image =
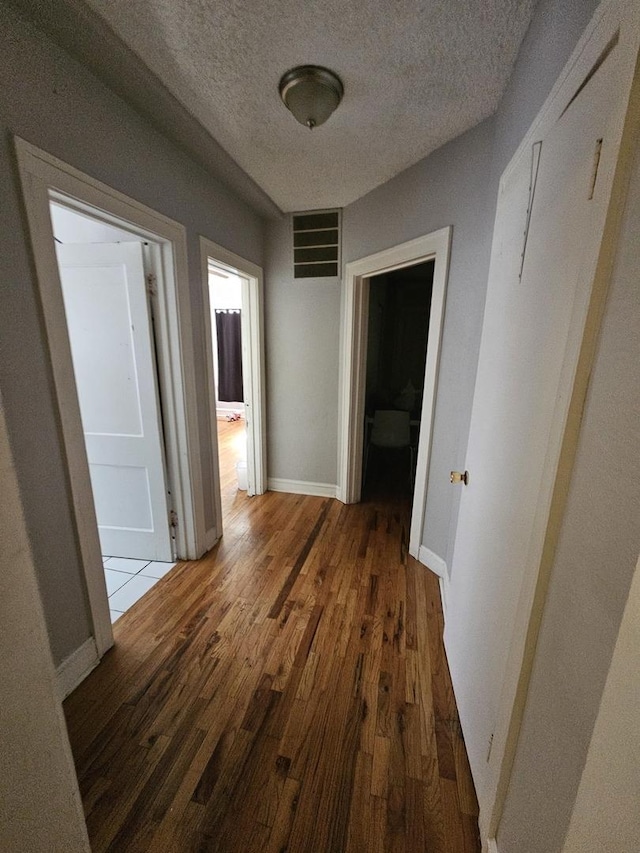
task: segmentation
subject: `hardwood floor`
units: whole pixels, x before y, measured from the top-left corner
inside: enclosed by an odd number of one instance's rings
[[[334,500],[273,493],[254,498],[228,493],[224,539],[201,561],[180,564],[116,623],[116,648],[64,704],[93,851],[261,851],[382,853],[388,851],[443,853],[478,853],[477,806],[441,639],[443,627],[437,578],[406,554],[407,506],[381,500],[347,507]]]
[[[238,489],[236,463],[242,459],[246,460],[246,425],[244,419],[235,421],[218,420],[217,424],[221,493],[224,520],[228,514],[235,514],[236,510],[242,513],[245,506],[243,500],[247,495]],[[236,498],[239,499],[236,505]]]

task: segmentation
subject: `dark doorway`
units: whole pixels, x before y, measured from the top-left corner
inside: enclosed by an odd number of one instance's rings
[[[401,495],[411,496],[415,472],[415,459],[420,426],[434,269],[434,260],[370,278],[363,474],[363,500],[384,496]]]

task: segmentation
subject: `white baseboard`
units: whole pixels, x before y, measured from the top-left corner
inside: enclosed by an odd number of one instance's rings
[[[431,550],[422,545],[419,548],[418,560],[424,565],[441,578],[447,578],[447,567],[445,561]]]
[[[418,560],[430,570],[438,576],[443,615],[446,623],[448,581],[449,581],[446,562],[434,552],[422,545],[419,547]]]
[[[244,411],[237,408],[223,409],[216,409],[216,419],[226,421],[228,416],[236,413],[240,413],[240,419],[244,420],[245,416]]]
[[[335,498],[337,493],[337,486],[333,484],[311,482],[307,481],[299,481],[276,478],[268,478],[267,483],[268,489],[272,491],[313,496]]]
[[[447,606],[447,598],[448,580],[446,574],[445,577],[439,577],[439,583],[441,599],[444,620],[446,624]]]
[[[61,701],[65,699],[100,662],[94,638],[90,637],[74,652],[59,665],[56,671],[58,694]]]
[[[220,538],[217,527],[214,527],[206,532],[204,540],[205,550],[203,553],[206,553],[212,549],[219,540]]]

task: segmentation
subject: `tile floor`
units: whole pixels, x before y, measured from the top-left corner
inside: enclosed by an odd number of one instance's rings
[[[177,563],[153,561],[104,556],[103,560],[112,624],[154,585],[157,581],[171,570]]]

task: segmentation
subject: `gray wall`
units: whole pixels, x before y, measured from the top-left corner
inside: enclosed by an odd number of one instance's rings
[[[243,202],[159,134],[93,76],[3,4],[0,8],[2,23],[0,54],[0,110],[2,133],[0,149],[0,283],[2,302],[0,317],[0,388],[4,396],[9,435],[13,450],[55,663],[62,661],[89,636],[85,591],[70,508],[70,499],[35,281],[12,144],[13,133],[185,225],[188,231],[189,270],[197,384],[201,406],[199,413],[203,472],[209,472],[211,460],[204,389],[205,369],[198,234],[204,235],[256,263],[262,263],[263,231],[261,219]],[[210,522],[213,510],[211,483],[205,483]]]
[[[13,463],[9,449],[2,403],[0,398],[0,511],[5,535],[0,548],[0,668],[2,699],[0,703],[0,800],[3,818],[0,822],[0,849],[8,852],[37,853],[44,850],[86,853],[90,850],[79,792],[61,706],[57,694],[42,608],[24,522]]]
[[[569,829],[562,853],[601,853],[606,850],[633,851],[638,849],[640,838],[640,775],[638,771],[638,757],[640,753],[640,675],[636,664],[640,644],[640,558],[635,573],[598,714]]]
[[[339,278],[293,279],[293,256],[290,215],[269,223],[267,230],[265,264],[265,336],[266,340],[268,477],[335,485],[337,474],[337,426],[340,301],[340,282]]]
[[[626,210],[618,255],[591,380],[567,506],[550,583],[509,794],[498,836],[500,853],[559,853],[562,849],[640,548],[640,383],[637,378],[640,361],[640,290],[637,283],[640,255],[640,146],[636,146],[635,168]],[[628,678],[639,678],[637,666]]]
[[[503,171],[545,100],[598,5],[598,0],[539,0],[528,31],[522,44],[511,78],[496,115],[496,133],[494,157],[494,170],[499,174]]]

